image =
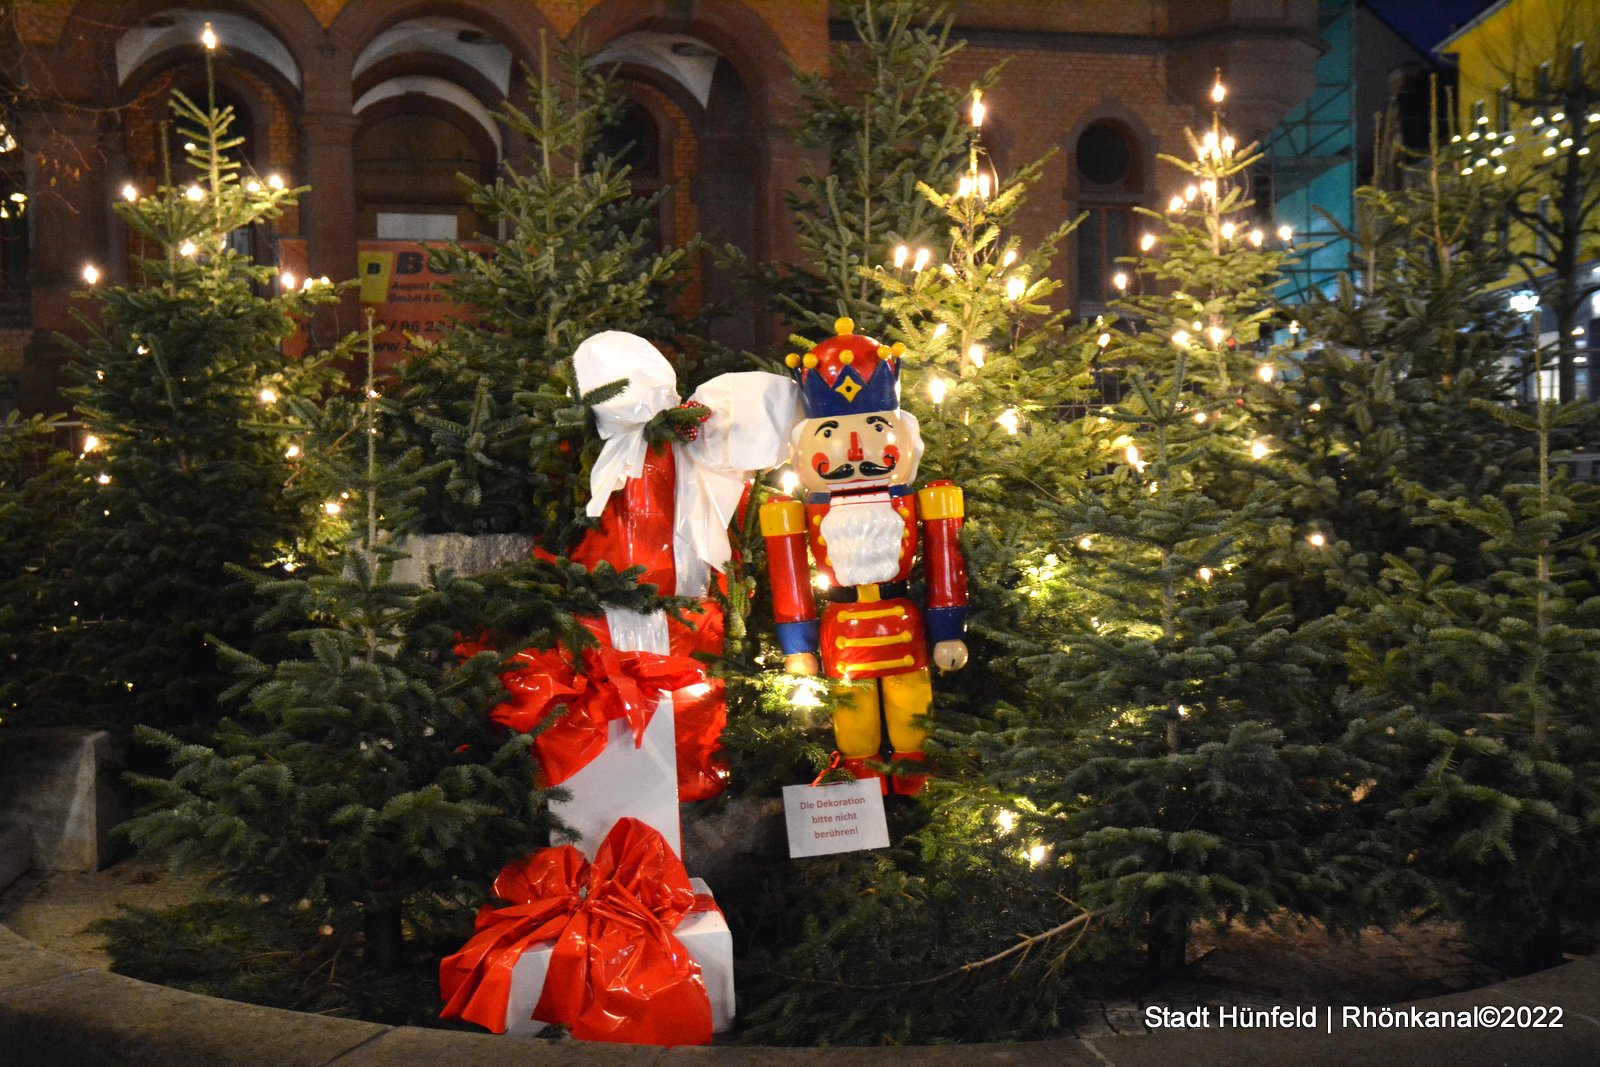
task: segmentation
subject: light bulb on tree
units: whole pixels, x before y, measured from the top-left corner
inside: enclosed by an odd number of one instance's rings
[[[196,255],[197,249],[192,241],[185,240],[179,249],[180,256],[189,257]]]
[[[282,271],[279,276],[280,288],[283,291],[290,291],[294,289],[296,284],[296,278],[290,271]]]
[[[197,184],[193,184],[185,190],[185,194],[188,199],[193,202],[199,202],[204,198],[205,194],[204,190]]]
[[[1220,347],[1226,337],[1226,330],[1219,326],[1212,326],[1207,330],[1207,335],[1211,343],[1215,347]]]
[[[1258,367],[1257,376],[1264,383],[1269,384],[1275,379],[1275,369],[1269,364],[1263,363]]]
[[[284,188],[284,180],[278,173],[270,174],[267,180],[268,186],[274,190],[280,190]]]
[[[1006,287],[1007,298],[1013,302],[1019,301],[1024,294],[1026,287],[1024,279],[1015,276],[1007,280]]]
[[[290,444],[285,451],[285,457],[289,459],[294,459],[300,457],[302,450],[298,444]]]
[[[931,252],[925,248],[919,248],[915,255],[912,269],[919,272],[925,269],[931,257]]]
[[[1147,233],[1142,236],[1140,240],[1139,246],[1142,251],[1147,253],[1152,250],[1156,243],[1156,239],[1155,235]]]
[[[1219,75],[1213,84],[1210,95],[1212,102],[1216,104],[1222,104],[1226,98],[1227,92],[1225,85]]]
[[[980,369],[984,366],[986,358],[986,348],[980,344],[972,344],[967,351],[967,355],[975,367]]]
[[[1006,251],[1002,257],[1002,267],[1009,267],[1017,261],[1018,254],[1015,248],[1006,249]]]
[[[139,198],[139,194],[137,188],[131,183],[127,183],[122,188],[121,192],[125,201],[130,202],[136,202]]]
[[[1226,222],[1221,225],[1219,233],[1224,240],[1232,240],[1236,232],[1236,227],[1234,223],[1230,222]]]
[[[214,31],[210,22],[206,22],[200,38],[203,45],[207,51],[214,51],[218,45],[218,38]]]
[[[97,435],[89,434],[84,437],[82,448],[82,453],[87,454],[98,450],[101,446],[101,441]]]
[[[97,284],[101,276],[98,268],[92,264],[87,264],[83,267],[81,275],[86,284],[93,286]]]
[[[893,264],[896,269],[902,268],[905,264],[909,256],[909,249],[904,245],[900,245],[895,248],[893,255]]]
[[[1312,547],[1319,548],[1326,546],[1326,538],[1324,534],[1320,532],[1312,532],[1307,539],[1308,542]]]
[[[981,128],[988,109],[982,102],[982,90],[974,90],[970,114],[971,123],[974,128]]]
[[[1256,460],[1260,460],[1266,457],[1269,453],[1269,449],[1266,443],[1260,440],[1252,441],[1250,448],[1251,457]]]
[[[996,422],[1011,435],[1018,434],[1020,426],[1020,413],[1013,407],[1005,410],[996,418]]]
[[[1186,330],[1180,329],[1175,331],[1171,336],[1172,342],[1179,347],[1186,347],[1191,340],[1191,336]]]
[[[1249,234],[1248,238],[1252,246],[1259,248],[1263,244],[1264,238],[1263,232],[1259,229],[1252,229]]]
[[[1109,332],[1101,332],[1096,339],[1097,346],[1102,349],[1108,347],[1112,339]]]
[[[1126,290],[1129,280],[1126,273],[1119,271],[1114,274],[1112,280],[1114,287],[1121,291]]]
[[[1292,239],[1293,235],[1293,228],[1287,224],[1283,224],[1277,229],[1276,234],[1279,240],[1285,243],[1289,243]]]
[[[275,404],[279,397],[271,387],[263,387],[258,394],[259,399],[263,404],[270,405]]]
[[[787,495],[792,495],[798,487],[800,483],[799,475],[793,470],[786,470],[779,476],[779,486],[782,492]]]
[[[948,383],[943,377],[934,374],[928,382],[928,392],[932,403],[936,406],[942,403],[947,395]]]

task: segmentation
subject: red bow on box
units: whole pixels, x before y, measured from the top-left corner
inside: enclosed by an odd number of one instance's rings
[[[711,1005],[699,966],[671,932],[697,904],[683,865],[659,833],[636,819],[621,819],[604,839],[591,866],[572,845],[546,849],[507,865],[494,882],[494,892],[511,906],[479,910],[474,938],[440,965],[441,992],[447,1003],[440,1017],[461,1019],[503,1033],[513,970],[524,951],[554,940],[546,978],[532,1018],[565,1025],[580,1039],[670,1046],[709,1043],[712,1031]]]
[[[558,785],[578,772],[605,749],[610,721],[626,718],[637,746],[641,745],[644,732],[663,695],[704,680],[704,665],[690,657],[642,652],[620,652],[604,644],[583,652],[584,673],[577,672],[567,651],[527,649],[513,656],[513,666],[500,677],[511,698],[491,711],[492,720],[520,732],[532,732],[542,723],[551,708],[562,703],[569,710],[534,740],[534,747],[546,785]]]

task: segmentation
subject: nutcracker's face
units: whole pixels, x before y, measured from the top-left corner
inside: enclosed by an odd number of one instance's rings
[[[800,423],[793,433],[791,462],[802,486],[809,492],[831,492],[907,484],[914,475],[921,442],[913,419],[900,410],[889,410],[807,419]]]

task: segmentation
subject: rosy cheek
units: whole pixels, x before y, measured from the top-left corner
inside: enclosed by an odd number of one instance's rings
[[[887,467],[893,467],[898,464],[900,457],[900,451],[897,445],[886,445],[883,452],[883,465]]]
[[[825,453],[819,452],[814,454],[811,460],[811,468],[820,474],[825,473],[830,469],[831,463],[828,457]]]

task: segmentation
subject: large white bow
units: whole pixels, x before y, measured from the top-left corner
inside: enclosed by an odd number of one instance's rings
[[[690,398],[711,411],[696,440],[676,445],[676,490],[674,532],[675,593],[700,596],[708,585],[711,569],[722,570],[732,552],[727,530],[745,486],[754,473],[777,466],[787,457],[789,431],[799,421],[798,389],[788,377],[761,372],[738,372],[719,376],[703,384]],[[573,355],[578,387],[582,393],[625,378],[629,385],[617,396],[593,407],[603,445],[591,475],[591,497],[586,510],[591,518],[600,515],[612,493],[642,473],[648,447],[643,430],[653,416],[679,403],[674,369],[653,345],[636,335],[611,330],[587,338]]]

